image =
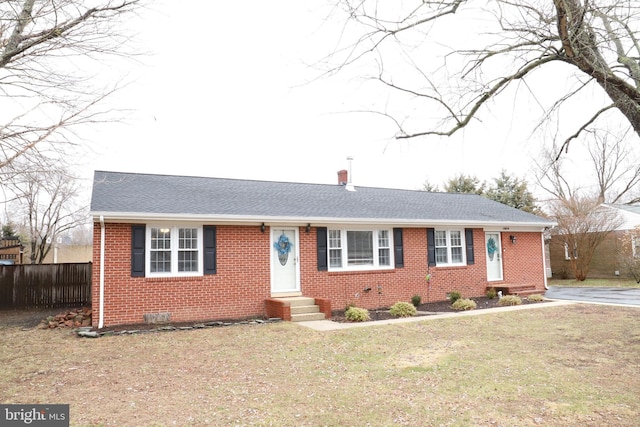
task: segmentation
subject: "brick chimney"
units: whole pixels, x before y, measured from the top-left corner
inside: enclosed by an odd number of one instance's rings
[[[346,185],[348,182],[348,171],[343,169],[337,172],[338,176],[338,184],[341,185]]]

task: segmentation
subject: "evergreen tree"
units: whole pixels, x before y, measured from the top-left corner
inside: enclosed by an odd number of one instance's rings
[[[502,170],[499,177],[494,178],[495,186],[491,186],[484,195],[490,199],[524,211],[536,214],[542,213],[536,204],[536,199],[528,189],[527,182],[517,177],[509,176],[505,170]]]
[[[462,173],[455,176],[447,181],[444,185],[444,191],[450,193],[467,193],[474,194],[483,195],[485,191],[485,184],[483,181],[482,184],[476,176],[468,176]]]

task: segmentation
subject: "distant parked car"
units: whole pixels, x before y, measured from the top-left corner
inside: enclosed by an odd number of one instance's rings
[[[0,259],[0,265],[13,265],[15,264],[14,260],[10,259]]]

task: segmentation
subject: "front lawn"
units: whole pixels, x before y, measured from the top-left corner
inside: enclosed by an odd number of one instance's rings
[[[584,281],[577,281],[574,279],[548,279],[548,286],[578,287],[601,287],[624,288],[640,288],[640,285],[635,280],[629,279],[587,279]]]
[[[550,308],[540,303],[540,308],[392,325],[381,325],[321,333],[290,322],[81,339],[64,330],[44,330],[0,325],[0,403],[70,403],[72,425],[117,425],[122,426],[175,425],[252,426],[388,426],[395,425],[426,426],[565,426],[636,425],[640,415],[640,335],[638,324],[640,309],[578,304]]]

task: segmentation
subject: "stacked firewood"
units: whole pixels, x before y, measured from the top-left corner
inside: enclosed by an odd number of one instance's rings
[[[53,316],[50,316],[42,320],[39,327],[43,329],[64,328],[74,328],[84,326],[91,326],[91,322],[92,310],[87,307],[82,307],[84,308],[75,309],[57,314]]]

